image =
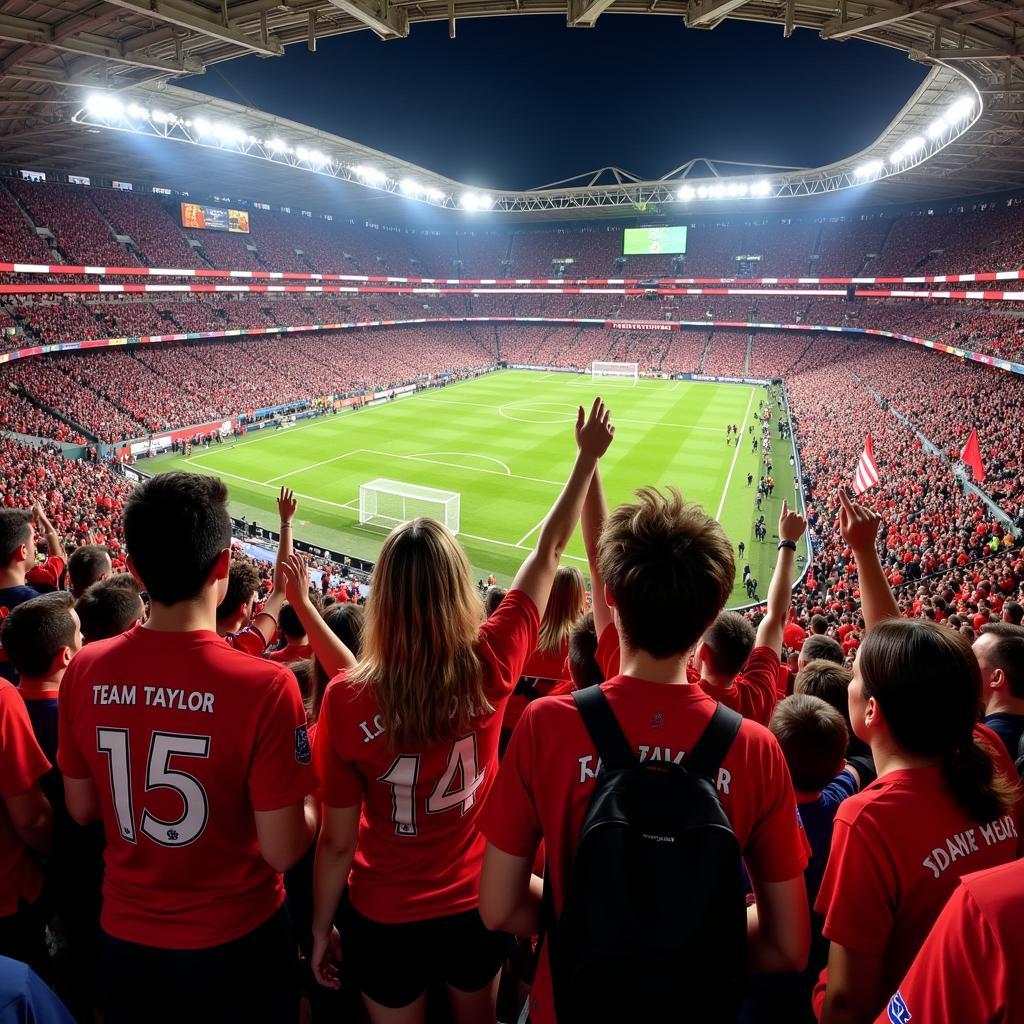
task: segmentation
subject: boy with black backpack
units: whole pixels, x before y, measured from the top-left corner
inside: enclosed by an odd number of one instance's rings
[[[735,1021],[742,1002],[746,972],[801,970],[808,955],[809,921],[803,872],[808,860],[790,777],[780,746],[768,730],[719,705],[686,677],[689,654],[732,593],[735,570],[731,545],[718,523],[674,490],[666,496],[648,487],[638,492],[638,504],[621,506],[610,514],[597,550],[600,573],[621,641],[620,674],[595,688],[532,702],[518,725],[480,822],[488,843],[481,883],[480,911],[487,926],[527,936],[546,933],[528,1011],[532,1024],[645,1020]],[[745,910],[740,856],[751,876],[757,903]],[[535,851],[543,838],[547,857],[544,883],[532,874]]]

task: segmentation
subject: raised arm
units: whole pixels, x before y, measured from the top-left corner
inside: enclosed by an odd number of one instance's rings
[[[566,547],[579,520],[586,495],[599,460],[607,450],[614,435],[609,412],[600,398],[596,398],[589,415],[585,417],[583,407],[579,407],[576,425],[578,450],[576,459],[568,480],[541,527],[536,549],[526,559],[514,580],[513,589],[519,589],[530,597],[542,617],[561,555]]]
[[[591,579],[593,609],[596,633],[599,638],[612,619],[611,611],[605,599],[604,584],[598,564],[598,544],[607,516],[607,506],[600,474],[599,466],[594,471],[582,510],[581,524]]]
[[[50,557],[56,557],[66,562],[67,558],[60,536],[48,518],[41,503],[37,502],[34,507],[34,513],[37,525],[43,532],[47,547],[47,552]]]
[[[898,604],[884,572],[876,546],[876,540],[881,520],[876,512],[852,500],[842,488],[839,493],[841,535],[853,552],[857,565],[863,617],[868,631],[883,620],[899,617],[900,613]]]
[[[791,601],[793,573],[797,545],[806,528],[806,521],[798,512],[789,510],[788,502],[784,500],[779,521],[779,547],[776,566],[768,592],[766,613],[757,631],[756,646],[767,647],[781,655],[784,629],[788,618]]]
[[[355,666],[356,659],[352,652],[329,627],[310,599],[308,570],[301,556],[294,553],[280,563],[285,581],[287,601],[295,611],[303,627],[315,655],[329,678],[341,671]]]
[[[273,586],[261,611],[254,619],[253,624],[270,644],[277,630],[281,609],[286,599],[286,588],[282,565],[291,556],[293,549],[292,522],[297,506],[297,502],[290,488],[281,487],[278,499],[278,506],[280,518],[280,540],[274,565]]]

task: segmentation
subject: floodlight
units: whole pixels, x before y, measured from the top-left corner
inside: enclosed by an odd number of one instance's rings
[[[928,138],[933,140],[938,138],[945,133],[949,125],[944,119],[941,118],[934,121],[927,127],[926,132]]]
[[[287,151],[287,145],[280,139],[275,137],[275,138],[270,139],[267,145],[272,152],[278,153]]]
[[[477,196],[471,193],[464,193],[460,198],[460,205],[467,210],[476,210],[478,207],[478,200]]]
[[[115,120],[121,118],[124,114],[124,108],[120,102],[112,96],[103,94],[94,94],[87,99],[87,109],[93,114],[106,120]]]
[[[426,196],[431,200],[440,203],[445,199],[445,193],[438,189],[434,188],[427,188],[425,191]]]
[[[944,117],[951,124],[955,124],[969,117],[973,111],[974,107],[974,99],[969,96],[963,96],[954,102],[947,111]]]
[[[407,195],[413,196],[418,195],[421,191],[419,184],[410,178],[403,178],[399,184],[400,190]]]
[[[126,109],[128,115],[137,119],[148,119],[150,115],[149,111],[145,108],[136,103],[132,102]]]
[[[883,167],[882,161],[877,159],[873,159],[857,167],[854,173],[856,178],[864,179],[873,177],[879,173]]]
[[[202,135],[210,134],[212,130],[210,123],[201,117],[197,117],[193,123],[197,134]]]
[[[387,178],[385,173],[374,167],[366,165],[357,165],[353,170],[356,175],[365,182],[372,185],[381,186],[386,182]]]
[[[494,202],[493,198],[489,195],[485,194],[478,195],[479,206],[483,209],[489,209],[493,206]]]
[[[766,197],[771,194],[773,186],[769,180],[761,180],[750,185],[750,195],[757,197]]]
[[[745,197],[748,193],[749,187],[746,183],[740,182],[732,182],[727,187],[727,193],[730,198],[738,198]]]
[[[696,192],[699,199],[703,199],[707,198],[709,193],[709,189],[706,185],[702,185],[697,188]]]
[[[717,183],[709,187],[709,194],[710,198],[719,199],[724,198],[726,194],[726,185],[719,183]]]
[[[692,201],[696,195],[695,189],[689,185],[682,185],[676,194],[681,201]]]
[[[150,115],[151,120],[156,123],[162,124],[175,123],[180,119],[175,115],[155,108]]]
[[[310,162],[315,164],[321,166],[328,162],[328,156],[317,150],[310,150],[307,155]]]

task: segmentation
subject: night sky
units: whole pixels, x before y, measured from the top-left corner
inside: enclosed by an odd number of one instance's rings
[[[303,122],[393,154],[460,181],[490,188],[531,188],[607,165],[617,165],[645,177],[656,177],[694,157],[813,167],[849,155],[875,139],[923,79],[927,69],[910,61],[903,52],[855,41],[826,42],[805,29],[784,40],[781,26],[728,21],[713,31],[686,30],[678,17],[605,15],[594,29],[568,29],[562,17],[507,17],[458,21],[456,41],[447,39],[447,23],[412,24],[409,39],[384,42],[367,31],[319,41],[315,55],[296,43],[279,59],[245,58],[210,67],[206,75],[181,82],[188,87]]]

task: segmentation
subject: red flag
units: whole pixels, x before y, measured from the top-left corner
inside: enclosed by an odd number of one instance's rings
[[[982,459],[977,431],[975,427],[971,433],[961,453],[961,458],[972,471],[973,479],[977,484],[985,480],[985,471]]]
[[[854,494],[858,496],[871,487],[879,484],[879,472],[873,456],[873,447],[871,435],[867,434],[864,451],[860,459],[853,478],[852,487]]]

